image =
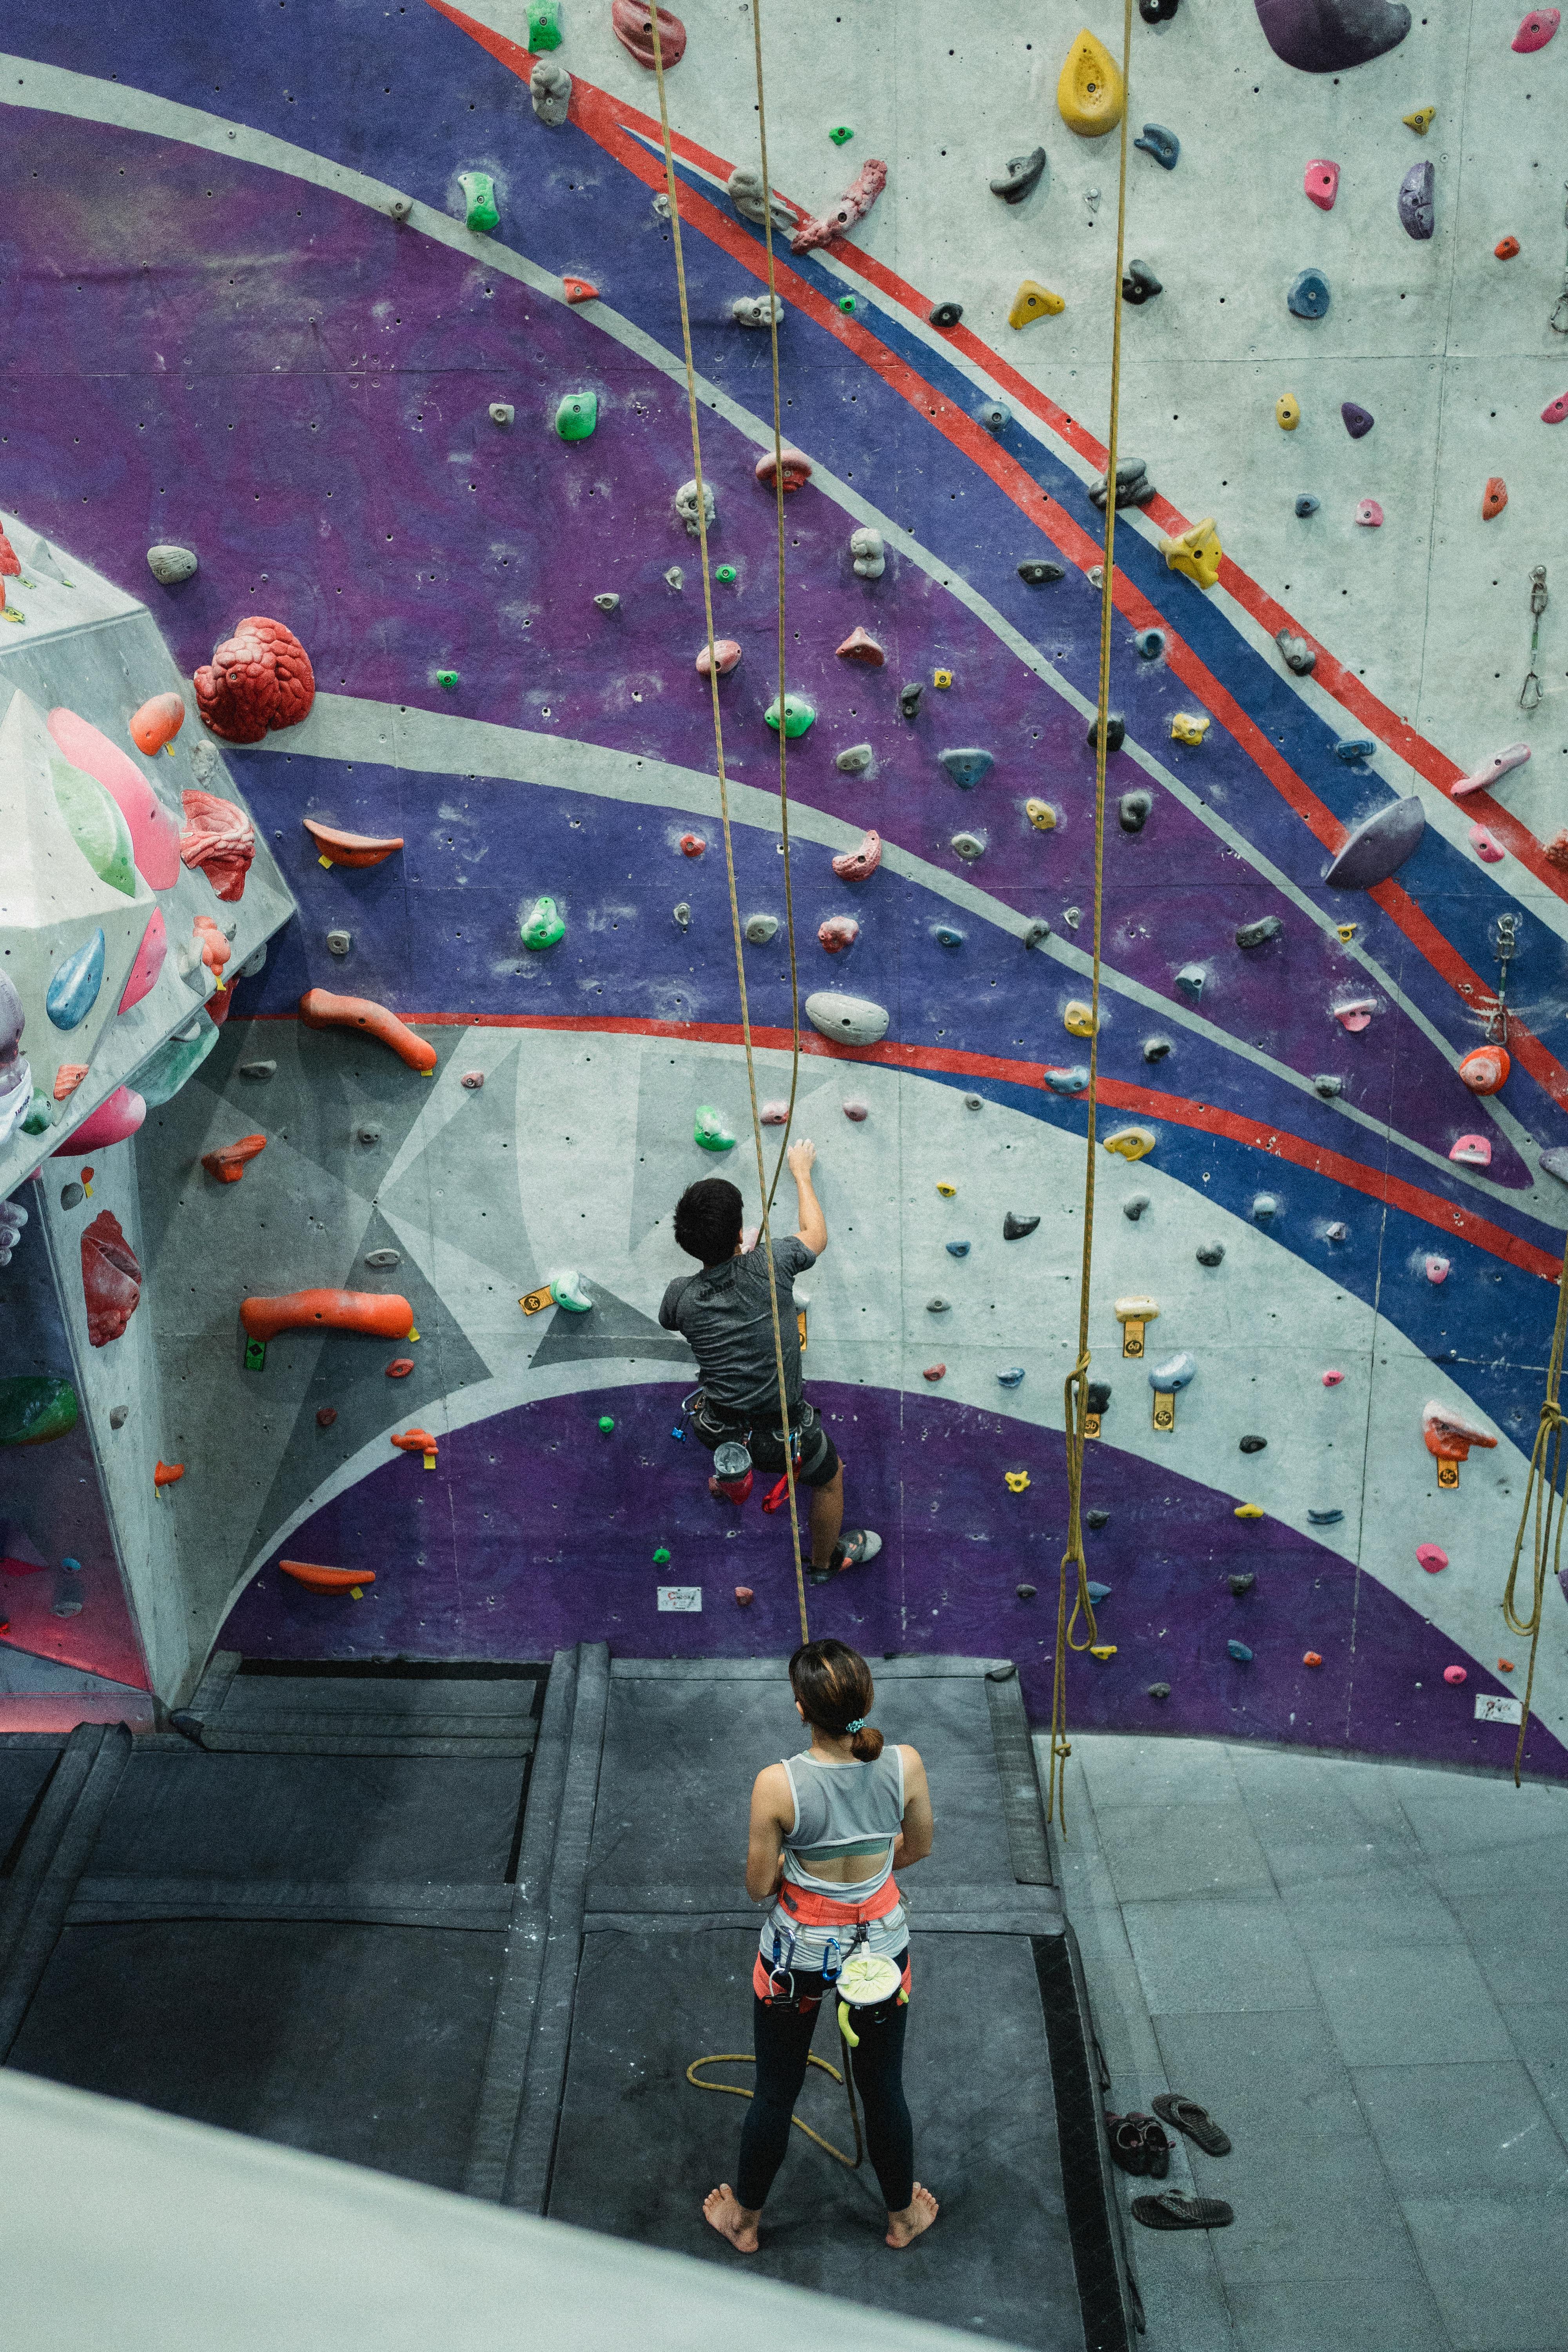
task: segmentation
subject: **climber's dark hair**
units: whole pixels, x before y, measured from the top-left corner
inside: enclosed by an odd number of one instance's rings
[[[808,1723],[835,1737],[846,1737],[849,1726],[858,1719],[863,1727],[852,1733],[852,1751],[858,1761],[871,1762],[879,1757],[884,1745],[883,1734],[865,1720],[874,1705],[874,1685],[869,1669],[862,1654],[837,1639],[828,1638],[809,1643],[796,1650],[788,1664],[792,1687]]]
[[[675,1210],[674,1231],[677,1245],[709,1266],[731,1258],[742,1230],[742,1194],[729,1180],[714,1177],[694,1181],[683,1193]]]

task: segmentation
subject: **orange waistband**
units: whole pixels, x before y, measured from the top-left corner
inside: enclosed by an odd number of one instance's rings
[[[780,1886],[777,1901],[798,1925],[808,1927],[855,1925],[884,1917],[898,1906],[901,1899],[894,1879],[890,1874],[880,1888],[863,1904],[838,1901],[785,1880]]]

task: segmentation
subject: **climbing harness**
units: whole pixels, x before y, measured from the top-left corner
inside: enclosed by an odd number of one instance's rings
[[[1528,713],[1533,712],[1542,702],[1543,690],[1536,667],[1538,656],[1541,619],[1548,604],[1545,565],[1539,564],[1532,568],[1530,607],[1532,622],[1530,649],[1530,664],[1519,698],[1519,707]],[[1564,302],[1568,302],[1568,278],[1565,278]]]
[[[1568,1335],[1568,1252],[1565,1248],[1546,1380],[1523,1504],[1502,1602],[1504,1618],[1510,1631],[1530,1640],[1529,1664],[1513,1769],[1515,1786],[1521,1786],[1522,1757],[1529,1727],[1548,1568],[1555,1577],[1561,1569],[1564,1525],[1568,1513],[1563,1491],[1567,1421],[1559,1401],[1565,1339]],[[1531,1600],[1528,1612],[1521,1615],[1516,1598],[1520,1568],[1532,1512],[1534,1516]]]
[[[861,2044],[856,2018],[863,2028],[874,2012],[907,2004],[900,1969],[891,1958],[857,1950],[865,1931],[861,1926],[848,1953],[834,1969],[822,1971],[829,1994],[835,1997],[843,2072],[812,2053],[807,2062],[843,2084],[847,2096],[855,2139],[855,2156],[850,2158],[795,2115],[791,2120],[807,2137],[848,2169],[859,2168],[864,2158],[864,2142],[853,2083],[850,2053]],[[752,2053],[713,2053],[692,2061],[686,2069],[686,2080],[695,2088],[751,2099],[755,2094],[739,2086],[700,2080],[698,2071],[717,2063],[755,2063]],[[795,2000],[794,1978],[787,1962],[780,1971],[781,1930],[774,1928],[774,1966],[769,1976],[770,1994],[792,2006]],[[786,1975],[790,1990],[781,1997],[772,1991],[779,1974]],[[788,1929],[788,1958],[793,1959],[795,1938]],[[830,1942],[829,1950],[837,1954],[839,1947]]]
[[[771,1207],[787,1149],[798,1080],[800,1038],[796,950],[790,869],[785,729],[779,726],[781,826],[790,958],[793,1048],[789,1110],[772,1186],[768,1183],[760,1118],[723,746],[707,517],[688,289],[683,257],[679,199],[667,99],[659,12],[653,6],[648,16],[658,98],[666,185],[677,278],[694,467],[695,519],[701,563],[708,666],[727,879],[762,1213],[759,1244],[765,1253],[783,1445],[784,1450],[802,1643],[809,1639],[776,1276],[771,1234]],[[778,594],[778,693],[781,711],[785,690],[784,457],[777,334],[779,307],[775,283],[770,204],[763,203],[772,349]],[[752,1],[763,184],[768,186],[759,0]]]
[[[1065,1766],[1071,1750],[1067,1737],[1067,1653],[1094,1648],[1098,1634],[1088,1583],[1081,1523],[1083,1459],[1089,1412],[1089,1322],[1095,1194],[1099,1010],[1100,988],[1104,845],[1116,514],[1115,495],[1107,495],[1103,561],[1100,572],[1100,634],[1095,748],[1094,895],[1086,1147],[1078,1358],[1064,1384],[1064,1432],[1068,1492],[1068,1542],[1060,1565],[1054,1664],[1047,1820],[1056,1819],[1065,1834]],[[1123,100],[1120,135],[1118,226],[1113,281],[1113,325],[1106,480],[1114,488],[1118,476],[1122,285],[1125,254],[1128,136],[1132,0],[1124,0],[1122,73]],[[1068,1604],[1068,1568],[1076,1570],[1076,1592],[1069,1618]],[[1080,1611],[1088,1627],[1084,1641],[1072,1640]]]

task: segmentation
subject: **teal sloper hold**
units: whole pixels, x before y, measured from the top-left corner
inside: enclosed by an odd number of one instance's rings
[[[964,933],[956,927],[945,924],[939,924],[934,927],[932,935],[938,943],[945,948],[952,949],[963,945]]]
[[[785,738],[793,740],[804,735],[814,723],[816,716],[815,706],[802,695],[787,694],[783,698],[783,722]],[[764,714],[766,723],[776,732],[779,729],[781,706],[776,697]]]
[[[564,395],[559,404],[554,422],[557,434],[563,441],[575,442],[585,440],[593,435],[597,423],[597,396],[595,392],[588,391]]]
[[[1308,1515],[1310,1522],[1314,1525],[1326,1526],[1339,1523],[1343,1519],[1344,1514],[1342,1508],[1334,1507],[1326,1509],[1309,1509]]]
[[[972,1245],[968,1240],[962,1241],[949,1241],[945,1245],[948,1254],[956,1258],[967,1257]]]
[[[1149,1370],[1148,1379],[1151,1388],[1160,1392],[1173,1392],[1183,1389],[1192,1381],[1197,1369],[1195,1360],[1189,1351],[1182,1351],[1163,1364]]]
[[[26,1375],[0,1381],[0,1446],[25,1446],[47,1443],[68,1433],[76,1426],[79,1412],[74,1389],[62,1379],[46,1375]]]
[[[574,1269],[562,1272],[552,1278],[550,1284],[551,1295],[556,1305],[573,1313],[585,1313],[591,1309],[593,1302],[586,1291],[581,1274]]]
[[[1248,1646],[1238,1640],[1232,1638],[1227,1643],[1226,1646],[1229,1656],[1238,1663],[1252,1663],[1254,1653]]]
[[[1331,296],[1328,282],[1322,272],[1315,268],[1309,268],[1300,272],[1287,291],[1288,307],[1293,315],[1307,320],[1318,320],[1325,316],[1330,307]]]
[[[1089,1084],[1089,1072],[1086,1066],[1075,1066],[1067,1069],[1047,1069],[1044,1074],[1045,1086],[1053,1092],[1064,1095],[1075,1095],[1086,1089]]]
[[[223,1032],[204,1012],[183,1031],[166,1040],[134,1075],[136,1090],[150,1109],[163,1106],[174,1097],[216,1045]]]
[[[46,994],[47,1015],[57,1028],[68,1031],[79,1025],[94,1006],[103,983],[106,947],[104,931],[100,927],[84,945],[62,961],[50,981]]]
[[[1025,1370],[1021,1367],[1014,1367],[996,1375],[998,1383],[1005,1388],[1014,1389],[1020,1385],[1025,1376]]]
[[[541,896],[520,925],[520,936],[524,946],[533,951],[539,951],[556,945],[565,936],[566,925],[554,899],[548,896]]]
[[[694,1125],[694,1139],[700,1148],[715,1153],[728,1151],[734,1147],[737,1138],[726,1128],[720,1111],[710,1106],[701,1106],[697,1109]]]
[[[499,226],[499,210],[496,205],[493,180],[489,173],[476,170],[458,173],[458,180],[466,203],[466,226],[470,231],[489,235]]]
[[[1174,169],[1180,154],[1180,142],[1177,135],[1163,126],[1151,122],[1144,124],[1142,135],[1132,142],[1135,148],[1147,152],[1168,172]]]
[[[994,755],[982,749],[966,748],[942,751],[939,755],[940,763],[952,782],[963,789],[971,789],[987,773],[994,764]]]

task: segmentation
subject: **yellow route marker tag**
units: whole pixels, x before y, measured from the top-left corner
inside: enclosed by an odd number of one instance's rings
[[[1101,1432],[1101,1415],[1096,1412],[1086,1414],[1085,1423],[1085,1432],[1086,1439],[1100,1437]]]
[[[1437,1482],[1440,1488],[1448,1489],[1458,1489],[1459,1486],[1459,1464],[1453,1459],[1439,1458],[1437,1464]]]
[[[1173,1391],[1153,1391],[1152,1426],[1157,1433],[1173,1433],[1175,1419],[1175,1395]]]
[[[799,1347],[803,1355],[806,1351],[808,1343],[807,1337],[807,1316],[805,1308],[797,1308],[797,1328]]]
[[[554,1304],[552,1287],[548,1284],[527,1294],[518,1302],[525,1316],[531,1316],[542,1311]]]
[[[434,1471],[437,1466],[437,1456],[435,1453],[426,1451],[423,1456],[423,1465],[426,1471]]]
[[[420,1336],[416,1328],[411,1328],[407,1336],[408,1342],[417,1342]]]
[[[319,856],[319,864],[324,868],[330,869],[332,865],[332,861],[323,855]]]

